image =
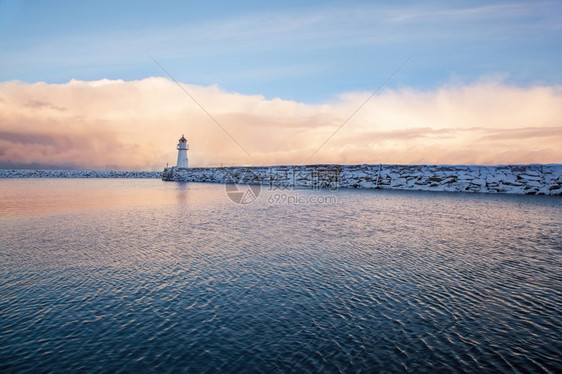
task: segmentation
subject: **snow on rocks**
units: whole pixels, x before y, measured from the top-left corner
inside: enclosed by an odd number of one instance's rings
[[[512,165],[490,166],[464,165],[455,166],[449,165],[346,165],[324,164],[322,165],[289,165],[249,167],[195,168],[184,169],[166,168],[162,174],[163,180],[221,183],[239,183],[258,184],[287,189],[310,188],[321,188],[336,189],[340,188],[391,189],[435,191],[527,194],[562,195],[562,165],[557,164],[547,165]]]

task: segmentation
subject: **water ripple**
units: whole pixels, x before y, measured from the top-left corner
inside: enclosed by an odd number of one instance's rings
[[[498,371],[561,372],[562,293],[560,223],[562,204],[552,197],[498,197],[368,191],[337,191],[338,205],[276,206],[259,200],[245,207],[225,201],[221,185],[158,185],[159,181],[139,181],[142,187],[132,189],[143,198],[94,210],[92,201],[80,209],[56,209],[49,215],[42,203],[39,215],[12,213],[0,221],[3,240],[0,245],[0,372],[129,372],[134,371],[185,372],[493,372]],[[160,204],[149,204],[151,193],[145,183],[154,183],[154,193]],[[124,196],[131,188],[130,184],[120,187],[119,196]],[[106,187],[92,195],[103,198]],[[70,202],[80,201],[74,191]]]

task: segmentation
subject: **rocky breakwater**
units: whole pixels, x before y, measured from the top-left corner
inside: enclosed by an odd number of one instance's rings
[[[21,169],[0,169],[0,178],[162,178],[162,172],[156,171],[133,171],[85,170],[43,170]]]
[[[243,183],[290,189],[317,188],[337,189],[342,188],[388,189],[434,191],[496,193],[555,195],[562,195],[562,165],[526,165],[480,166],[470,165],[462,166],[440,165],[382,165],[378,164],[348,165],[330,165],[289,165],[249,167],[195,168],[184,169],[166,168],[162,174],[163,180],[221,183]]]

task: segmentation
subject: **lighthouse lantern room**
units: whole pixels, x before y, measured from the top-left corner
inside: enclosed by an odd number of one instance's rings
[[[187,139],[185,138],[183,134],[182,133],[182,137],[179,140],[179,142],[177,146],[178,153],[177,164],[176,168],[179,169],[184,169],[188,168],[188,163],[187,150],[189,149],[189,145],[187,143]]]

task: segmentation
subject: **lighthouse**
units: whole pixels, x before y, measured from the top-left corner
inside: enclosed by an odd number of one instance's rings
[[[187,144],[187,140],[182,133],[182,137],[179,140],[179,142],[177,146],[178,154],[177,160],[177,164],[176,168],[179,169],[184,169],[188,168],[188,163],[187,150],[189,149],[189,145]]]

